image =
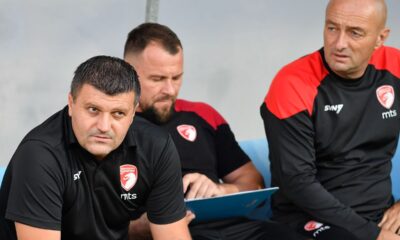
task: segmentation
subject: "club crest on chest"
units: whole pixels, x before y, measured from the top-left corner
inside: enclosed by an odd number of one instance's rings
[[[120,165],[120,180],[122,188],[126,191],[127,191],[131,190],[136,183],[138,178],[138,171],[136,167],[136,166],[130,164]]]
[[[188,141],[193,142],[195,141],[197,136],[197,132],[195,127],[191,125],[184,124],[182,125],[177,126],[177,130],[180,135],[185,139]]]

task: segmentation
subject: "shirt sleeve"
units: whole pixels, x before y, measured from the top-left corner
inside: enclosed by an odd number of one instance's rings
[[[178,154],[174,144],[170,136],[169,136],[165,146],[159,158],[154,166],[153,173],[154,180],[152,186],[146,205],[147,213],[150,222],[157,224],[166,224],[175,222],[186,216],[186,209],[184,201],[182,177],[179,155]]]
[[[235,137],[228,124],[224,122],[224,124],[219,125],[216,131],[216,141],[217,157],[218,177],[222,178],[245,164],[251,161],[247,154],[241,149],[238,143],[235,138]]]
[[[316,160],[314,144],[314,132],[311,116],[305,111],[304,111],[285,119],[279,119],[270,112],[264,103],[261,110],[269,146],[272,176],[272,181],[278,183],[280,188],[279,193],[305,212],[310,215],[318,221],[334,224],[347,230],[353,233],[360,239],[371,240],[377,238],[380,230],[374,222],[369,221],[357,214],[354,210],[349,207],[344,205],[323,187],[316,177],[318,173],[315,162]]]
[[[10,186],[8,201],[6,211],[6,218],[12,221],[18,222],[40,228],[56,230],[61,230],[62,205],[63,179],[61,169],[56,159],[49,146],[39,141],[24,141],[19,147],[13,157],[10,164],[12,164],[11,168],[12,180]]]

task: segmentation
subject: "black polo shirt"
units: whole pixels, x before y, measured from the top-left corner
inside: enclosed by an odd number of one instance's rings
[[[67,108],[65,108],[34,129],[24,138],[11,160],[5,174],[0,193],[0,239],[16,239],[14,221],[40,228],[60,230],[63,239],[108,239],[128,239],[128,228],[130,220],[140,206],[146,206],[149,220],[157,224],[165,224],[175,222],[185,216],[179,156],[170,136],[159,128],[140,117],[136,117],[122,144],[101,161],[97,161],[91,154],[81,147],[74,136]]]
[[[181,99],[177,99],[175,103],[174,111],[169,121],[158,125],[168,131],[173,139],[178,151],[181,161],[183,175],[195,172],[203,174],[218,184],[220,179],[247,163],[251,161],[238,144],[227,122],[214,108],[207,104],[202,102],[193,102]],[[153,123],[158,123],[152,116],[148,116],[142,113],[137,113]]]

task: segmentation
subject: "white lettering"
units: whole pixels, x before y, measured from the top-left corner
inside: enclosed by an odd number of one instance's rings
[[[82,171],[77,171],[79,172],[73,175],[74,181],[78,180],[79,178],[80,180],[80,175]]]
[[[386,119],[396,117],[397,115],[397,111],[395,110],[390,110],[386,112],[383,112],[382,115],[382,119]]]
[[[330,229],[330,226],[324,226],[322,227],[321,227],[314,232],[313,235],[315,237],[320,233],[326,230]]]
[[[125,193],[121,194],[121,199],[126,200],[133,200],[137,198],[137,194],[135,192],[134,194],[128,193]]]
[[[338,114],[340,113],[344,105],[342,104],[338,104],[336,105],[325,105],[324,111],[332,111],[337,113]]]

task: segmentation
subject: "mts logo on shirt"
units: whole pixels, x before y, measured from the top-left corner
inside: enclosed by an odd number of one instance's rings
[[[332,111],[337,113],[335,114],[339,114],[342,109],[344,105],[342,104],[339,104],[335,105],[325,105],[324,111]]]

